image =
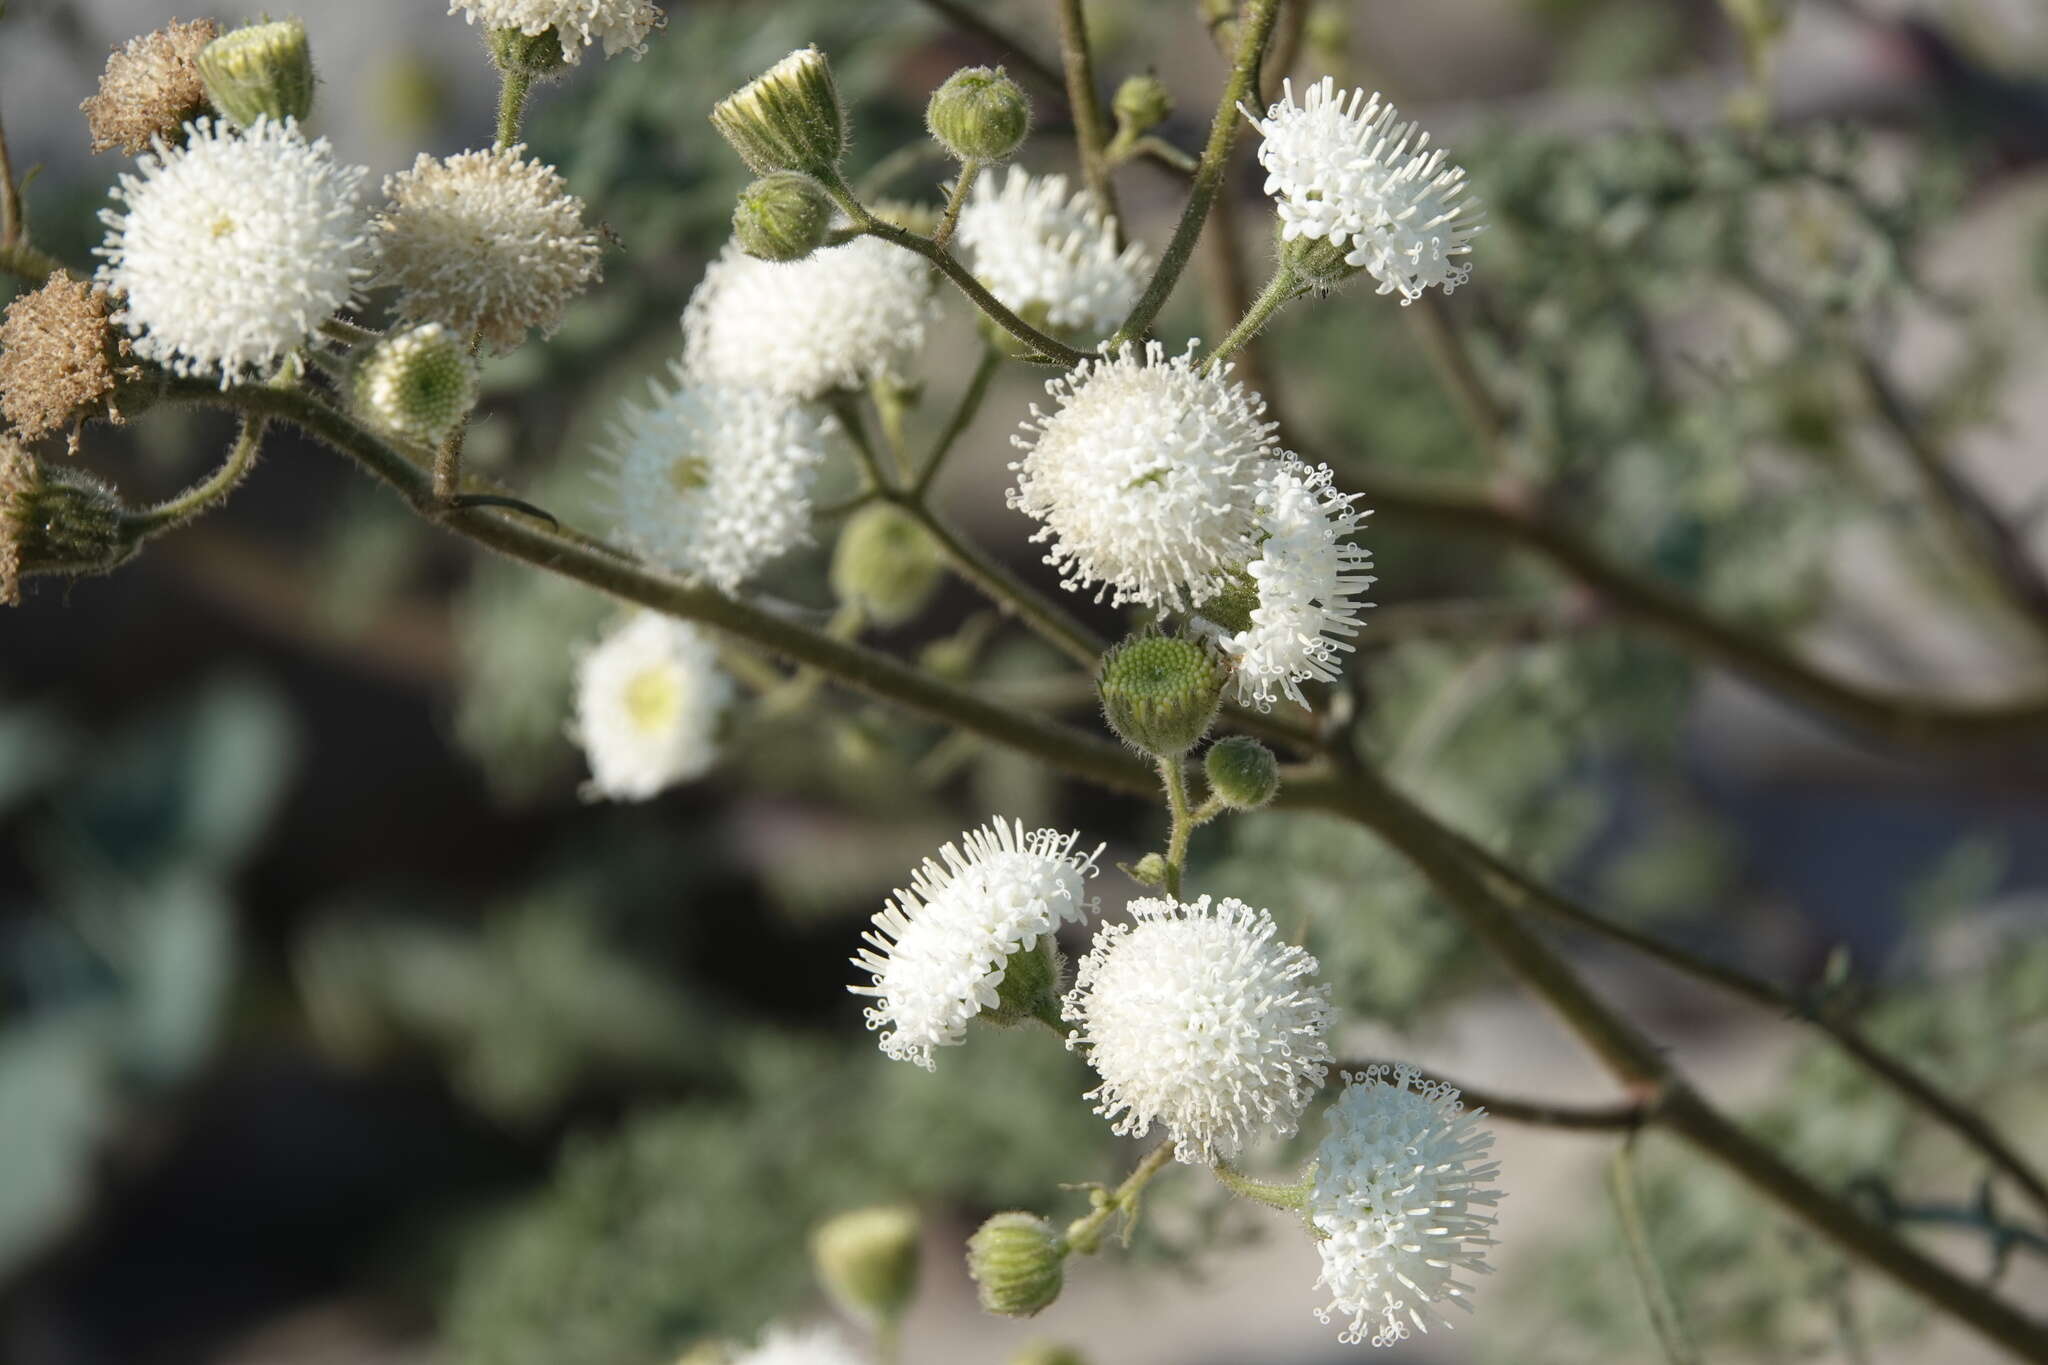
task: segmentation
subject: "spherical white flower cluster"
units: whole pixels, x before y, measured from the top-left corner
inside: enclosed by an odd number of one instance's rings
[[[1298,104],[1289,81],[1264,118],[1244,109],[1264,137],[1258,156],[1268,175],[1264,190],[1276,198],[1284,239],[1325,239],[1337,246],[1351,245],[1344,261],[1367,271],[1379,282],[1379,294],[1399,292],[1406,304],[1434,284],[1449,293],[1469,277],[1470,241],[1483,227],[1477,201],[1463,198],[1466,175],[1412,123],[1397,123],[1396,109],[1360,89],[1338,94],[1333,78],[1326,77],[1306,90]]]
[[[1337,493],[1329,468],[1289,461],[1268,471],[1257,491],[1260,555],[1246,567],[1259,595],[1248,629],[1222,637],[1221,646],[1234,659],[1239,700],[1270,710],[1276,687],[1300,706],[1308,705],[1299,685],[1309,679],[1332,681],[1339,675],[1340,654],[1354,649],[1348,638],[1360,630],[1358,595],[1373,583],[1370,554],[1347,539],[1361,527],[1365,515],[1350,509],[1358,495]]]
[[[995,821],[942,848],[941,863],[928,858],[877,916],[854,963],[874,976],[873,984],[848,988],[877,1001],[864,1012],[869,1028],[884,1030],[879,1044],[888,1056],[932,1069],[934,1048],[961,1042],[969,1022],[982,1010],[993,1006],[1011,954],[1034,949],[1062,923],[1081,921],[1096,905],[1083,892],[1099,851],[1076,853],[1077,835],[1044,829],[1026,834],[1020,822]]]
[[[173,149],[160,141],[111,192],[126,208],[100,214],[110,230],[97,278],[124,299],[112,318],[135,336],[134,352],[185,376],[219,376],[222,387],[245,377],[265,374],[351,297],[367,273],[368,245],[357,187],[365,168],[337,165],[325,138],[308,144],[294,121],[259,120],[240,132],[203,117],[188,125],[185,145]]]
[[[767,390],[795,398],[816,398],[832,390],[861,387],[878,376],[900,376],[910,357],[921,347],[935,307],[930,269],[921,257],[876,238],[866,237],[820,250],[799,261],[782,263],[753,259],[732,242],[709,267],[684,312],[685,364],[693,377]]]
[[[1058,406],[1049,416],[1033,404],[1032,417],[1012,443],[1027,453],[1010,467],[1019,474],[1008,505],[1044,523],[1032,539],[1053,542],[1045,561],[1060,567],[1067,588],[1100,585],[1095,596],[1182,611],[1215,594],[1255,553],[1256,511],[1253,489],[1279,445],[1261,398],[1228,378],[1227,367],[1203,373],[1193,346],[1169,361],[1161,344],[1149,341],[1141,352],[1131,344],[1086,362],[1046,385]]]
[[[1085,188],[1068,196],[1065,176],[1034,177],[1012,166],[997,189],[986,178],[975,188],[960,216],[956,235],[977,277],[1007,308],[1056,332],[1084,338],[1102,337],[1115,329],[1137,301],[1152,270],[1151,259],[1138,243],[1117,248],[1117,223]]]
[[[1085,1049],[1102,1082],[1089,1096],[1119,1135],[1143,1136],[1156,1121],[1165,1127],[1182,1162],[1229,1161],[1259,1134],[1291,1135],[1301,1111],[1324,1081],[1331,1056],[1325,1036],[1332,1015],[1326,986],[1306,984],[1319,964],[1300,947],[1278,942],[1272,916],[1231,897],[1214,903],[1205,895],[1192,902],[1139,898],[1128,907],[1136,923],[1100,929],[1063,1004],[1063,1017],[1077,1025],[1068,1047]]]
[[[1351,1318],[1341,1340],[1386,1346],[1407,1338],[1410,1324],[1426,1332],[1425,1305],[1444,1322],[1443,1309],[1452,1302],[1464,1308],[1470,1287],[1459,1275],[1484,1273],[1494,1217],[1481,1211],[1498,1204],[1497,1163],[1483,1159],[1494,1139],[1479,1123],[1484,1111],[1464,1111],[1455,1088],[1421,1080],[1414,1068],[1375,1066],[1353,1077],[1327,1114],[1329,1132],[1318,1147],[1307,1214],[1320,1236],[1321,1284],[1333,1297],[1317,1315],[1327,1322],[1332,1312]]]
[[[866,1358],[847,1343],[838,1333],[826,1328],[809,1328],[771,1327],[756,1347],[733,1358],[729,1365],[867,1365]]]
[[[586,47],[602,42],[607,58],[624,51],[641,56],[647,34],[661,21],[661,12],[648,0],[450,0],[449,15],[461,13],[470,24],[492,29],[511,28],[533,37],[554,28],[559,38],[564,61],[579,63]]]
[[[626,539],[647,556],[676,571],[705,579],[729,593],[769,562],[809,538],[812,481],[827,452],[832,424],[791,400],[766,391],[693,381],[678,363],[672,387],[652,382],[650,406],[628,405],[613,434],[615,501],[611,509]]]
[[[717,759],[717,728],[735,693],[732,681],[718,666],[715,647],[695,626],[650,612],[640,612],[584,655],[577,666],[573,736],[584,748],[593,773],[587,789],[592,796],[629,801],[647,800],[673,785],[703,775]]]
[[[519,346],[531,327],[552,334],[569,303],[602,276],[599,238],[582,221],[583,205],[552,166],[525,158],[523,144],[462,153],[440,161],[421,153],[410,170],[386,178],[383,189],[390,202],[375,224],[379,247],[377,282],[398,288],[397,310],[409,320],[441,321],[465,336],[478,331],[500,353]]]

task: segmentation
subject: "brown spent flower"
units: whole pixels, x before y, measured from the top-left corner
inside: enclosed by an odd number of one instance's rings
[[[374,224],[380,253],[374,282],[398,287],[397,311],[409,321],[438,321],[463,334],[479,333],[499,354],[518,347],[532,328],[551,335],[569,303],[601,277],[601,243],[582,220],[583,202],[566,192],[566,183],[553,167],[524,157],[524,144],[463,153],[440,161],[422,153],[410,170],[388,177],[383,188],[391,203]]]
[[[22,440],[31,441],[71,423],[114,390],[116,379],[113,361],[115,341],[109,324],[107,290],[57,272],[39,289],[16,298],[0,317],[0,414]],[[110,419],[120,421],[119,414],[108,409]]]
[[[96,153],[117,148],[131,155],[147,150],[155,136],[173,141],[184,122],[207,111],[209,105],[196,62],[199,53],[221,33],[214,20],[201,19],[186,23],[172,22],[162,29],[133,39],[110,54],[96,94],[81,103],[91,134],[91,150]]]
[[[0,435],[0,605],[14,606],[20,603],[19,587],[22,566],[23,514],[37,481],[37,463],[27,449]]]

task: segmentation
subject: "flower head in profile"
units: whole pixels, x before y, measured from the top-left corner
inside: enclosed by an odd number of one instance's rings
[[[1373,1066],[1361,1075],[1346,1075],[1347,1086],[1327,1113],[1328,1132],[1317,1149],[1307,1213],[1319,1235],[1320,1281],[1333,1298],[1317,1315],[1327,1322],[1332,1313],[1351,1319],[1340,1339],[1386,1346],[1407,1338],[1410,1326],[1426,1331],[1425,1308],[1442,1322],[1448,1304],[1466,1307],[1471,1285],[1460,1276],[1486,1272],[1494,1207],[1502,1194],[1494,1185],[1499,1165],[1485,1158],[1494,1137],[1479,1124],[1484,1111],[1464,1111],[1456,1088],[1423,1080],[1412,1067]]]
[[[1213,596],[1255,554],[1256,482],[1279,447],[1261,398],[1230,379],[1226,368],[1203,373],[1193,348],[1169,360],[1161,344],[1148,341],[1142,351],[1131,344],[1082,363],[1046,385],[1057,405],[1049,415],[1034,404],[1023,433],[1011,439],[1026,454],[1010,467],[1019,475],[1008,504],[1044,524],[1032,539],[1052,542],[1045,561],[1060,567],[1067,588],[1097,587],[1096,598],[1180,610]]]
[[[112,319],[134,336],[133,351],[183,376],[219,376],[223,387],[243,377],[265,374],[353,295],[367,272],[368,242],[356,190],[365,168],[338,166],[325,139],[308,144],[294,122],[262,119],[239,133],[204,117],[188,126],[185,145],[173,149],[160,142],[112,192],[124,209],[101,212],[109,230],[97,279],[124,297]]]
[[[215,21],[203,19],[182,23],[174,21],[159,30],[129,40],[109,56],[96,93],[80,104],[87,119],[93,153],[116,149],[133,155],[147,150],[155,139],[176,143],[186,122],[206,112],[209,104],[197,64],[199,53],[220,34]]]
[[[586,790],[595,797],[628,801],[647,800],[669,787],[704,774],[717,759],[717,728],[734,695],[733,683],[718,665],[715,647],[695,626],[650,612],[640,612],[582,656],[577,667],[572,735],[584,749],[593,774]]]
[[[637,57],[644,52],[644,39],[661,21],[661,12],[648,0],[450,0],[448,14],[462,14],[469,23],[491,29],[513,29],[532,37],[553,29],[559,39],[564,62],[579,63],[586,48],[601,43],[608,58],[627,51]]]
[[[650,384],[651,403],[628,406],[613,433],[615,503],[611,510],[626,539],[648,556],[675,571],[707,580],[729,593],[769,562],[809,538],[811,482],[826,453],[831,424],[792,400],[764,390],[693,381],[676,365],[673,385]]]
[[[757,1346],[730,1359],[729,1365],[868,1365],[866,1358],[835,1331],[821,1327],[797,1328],[778,1326],[768,1329]]]
[[[1465,198],[1466,174],[1412,122],[1398,122],[1395,108],[1360,89],[1340,94],[1327,76],[1296,98],[1289,82],[1263,119],[1245,110],[1264,137],[1257,155],[1268,174],[1264,189],[1276,199],[1284,240],[1321,239],[1348,250],[1343,260],[1372,274],[1382,294],[1397,292],[1410,303],[1432,284],[1449,292],[1469,278],[1471,240],[1483,227],[1477,201]]]
[[[978,183],[960,217],[957,235],[977,277],[1007,308],[1064,335],[1091,338],[1107,335],[1118,326],[1136,302],[1152,269],[1150,259],[1138,243],[1117,248],[1117,223],[1085,188],[1070,195],[1064,175],[1037,177],[1012,166],[997,187],[989,178]]]
[[[1357,495],[1336,492],[1329,468],[1288,461],[1268,470],[1257,491],[1260,550],[1246,570],[1256,587],[1257,601],[1246,629],[1221,637],[1220,646],[1234,659],[1239,701],[1270,710],[1276,690],[1306,707],[1300,684],[1309,680],[1329,681],[1338,677],[1341,654],[1354,649],[1348,638],[1360,630],[1359,609],[1370,604],[1357,599],[1373,582],[1370,554],[1347,539],[1360,528],[1364,516],[1350,508]]]
[[[962,1041],[968,1023],[984,1009],[993,1008],[1012,953],[1034,950],[1063,923],[1081,921],[1096,905],[1084,890],[1098,852],[1076,852],[1077,835],[1048,829],[1027,833],[1020,822],[994,821],[943,847],[938,860],[927,858],[913,876],[909,890],[898,889],[863,937],[868,946],[851,960],[874,977],[873,984],[849,988],[877,1002],[865,1011],[869,1028],[882,1031],[880,1046],[889,1057],[933,1069],[933,1049]]]
[[[602,273],[599,237],[583,223],[583,206],[553,167],[525,157],[523,144],[458,154],[440,161],[422,153],[410,170],[387,177],[383,187],[389,203],[374,224],[379,250],[377,282],[398,288],[397,311],[408,320],[442,322],[465,336],[479,331],[498,353],[513,350],[535,327],[548,335],[558,326],[569,303],[599,279]]]
[[[815,398],[835,389],[860,388],[876,377],[899,375],[921,345],[935,309],[930,271],[921,257],[873,237],[863,237],[789,263],[755,259],[732,242],[709,267],[683,313],[686,368],[696,378],[763,389],[796,398]]]
[[[1309,983],[1319,964],[1300,947],[1279,942],[1271,915],[1230,897],[1217,902],[1204,895],[1191,903],[1141,897],[1128,906],[1134,922],[1099,930],[1063,1006],[1063,1016],[1076,1027],[1068,1047],[1084,1048],[1102,1083],[1089,1095],[1119,1135],[1144,1136],[1155,1122],[1165,1127],[1182,1162],[1229,1160],[1260,1134],[1289,1135],[1326,1075],[1331,1055],[1325,1037],[1332,1014],[1326,987]]]

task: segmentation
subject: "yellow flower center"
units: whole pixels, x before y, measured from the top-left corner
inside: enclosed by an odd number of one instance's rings
[[[682,706],[682,684],[676,669],[658,664],[631,677],[624,690],[625,710],[635,728],[644,734],[655,735],[670,729],[674,724]]]

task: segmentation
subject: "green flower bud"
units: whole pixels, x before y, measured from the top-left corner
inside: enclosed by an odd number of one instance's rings
[[[985,1310],[1006,1316],[1032,1316],[1054,1301],[1063,1287],[1064,1260],[1068,1250],[1063,1238],[1049,1221],[1027,1212],[1005,1212],[991,1216],[968,1241],[968,1270],[978,1287],[980,1302]]]
[[[919,1220],[915,1209],[898,1205],[859,1209],[837,1215],[816,1226],[811,1237],[811,1253],[818,1278],[835,1303],[848,1314],[876,1326],[899,1320],[915,1294],[919,1263]]]
[[[551,76],[567,66],[560,34],[553,26],[530,35],[515,26],[490,29],[485,40],[493,64],[502,72],[517,72],[532,76]]]
[[[1112,108],[1119,125],[1119,134],[1134,137],[1144,133],[1164,122],[1171,114],[1173,107],[1172,98],[1163,83],[1150,73],[1128,76],[1115,91]]]
[[[1024,141],[1031,127],[1031,108],[1023,89],[1000,68],[975,67],[958,70],[935,91],[927,107],[927,124],[932,136],[958,161],[1000,161],[1012,155]]]
[[[1059,999],[1065,961],[1050,937],[1044,937],[1035,947],[1012,952],[1007,961],[1004,976],[998,987],[998,1003],[981,1011],[980,1018],[1000,1027],[1016,1027],[1032,1021],[1043,1022],[1063,1034],[1065,1030],[1060,1018]]]
[[[1348,264],[1344,258],[1350,249],[1349,245],[1338,245],[1325,238],[1298,237],[1279,241],[1278,255],[1282,267],[1291,272],[1304,284],[1311,286],[1321,294],[1329,293],[1359,274],[1362,267]]]
[[[925,605],[940,583],[944,565],[937,546],[916,519],[893,505],[876,502],[859,509],[849,519],[836,544],[830,571],[831,586],[841,602],[857,603],[874,622],[885,627],[898,625],[914,617]]]
[[[1131,637],[1113,647],[1104,657],[1098,679],[1098,690],[1109,726],[1124,740],[1142,752],[1170,758],[1190,750],[1208,730],[1218,709],[1225,672],[1207,646],[1186,637],[1151,634]]]
[[[236,125],[246,127],[266,116],[274,121],[306,118],[312,106],[315,77],[303,21],[291,19],[249,25],[217,37],[199,52],[196,64],[208,97],[217,110]]]
[[[1087,1365],[1085,1358],[1077,1351],[1069,1347],[1048,1343],[1033,1343],[1009,1359],[1008,1365]]]
[[[804,259],[825,243],[832,223],[833,205],[822,187],[812,177],[796,172],[778,172],[754,181],[738,197],[732,219],[733,233],[747,254],[767,261],[786,262]]]
[[[0,604],[18,605],[20,580],[31,573],[92,574],[113,570],[133,553],[136,545],[123,531],[124,508],[112,490],[97,480],[73,470],[45,465],[17,444],[0,437]]]
[[[1204,767],[1211,791],[1231,810],[1255,810],[1269,803],[1278,791],[1280,783],[1277,758],[1266,746],[1247,736],[1231,736],[1217,741],[1204,755]]]
[[[397,439],[429,446],[438,445],[468,414],[477,399],[477,367],[461,337],[441,323],[427,323],[402,330],[378,341],[359,357],[353,374],[352,397],[355,413],[368,424]]]
[[[1155,852],[1145,854],[1136,864],[1126,868],[1127,873],[1142,884],[1149,886],[1163,886],[1167,880],[1169,865],[1162,854]]]
[[[826,178],[834,177],[848,142],[847,124],[827,57],[814,46],[794,51],[757,78],[713,107],[710,121],[752,170],[761,175],[780,170],[800,171]]]

